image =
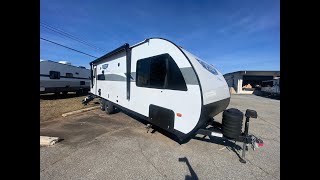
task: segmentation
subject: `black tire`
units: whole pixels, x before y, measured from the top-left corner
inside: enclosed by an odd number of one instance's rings
[[[60,95],[60,92],[55,92],[55,95],[58,96]]]
[[[114,113],[115,108],[114,107],[113,103],[109,101],[105,101],[105,110],[106,114],[110,114]]]
[[[239,114],[233,114],[228,112],[224,112],[223,114],[223,118],[230,119],[237,119],[241,117],[241,115],[243,119],[243,115]],[[242,121],[241,122],[242,124]]]
[[[105,100],[101,99],[100,102],[100,109],[103,111],[105,111]]]
[[[243,120],[243,114],[240,110],[232,108],[228,109],[223,112],[222,127],[222,134],[226,137],[230,139],[235,139],[239,137],[241,133]]]
[[[63,91],[62,93],[63,95],[67,95],[69,93],[67,91]]]

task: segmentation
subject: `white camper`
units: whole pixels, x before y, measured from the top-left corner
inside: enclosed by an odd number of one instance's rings
[[[53,93],[60,94],[61,91],[65,94],[68,92],[87,93],[90,89],[90,70],[83,67],[72,66],[69,62],[65,61],[61,61],[57,62],[46,60],[40,60],[40,94],[45,93]]]
[[[129,111],[143,118],[151,123],[176,135],[182,140],[189,136],[207,123],[209,119],[226,109],[229,104],[230,96],[228,86],[222,74],[212,66],[179,46],[168,40],[160,38],[151,38],[132,46],[126,44],[103,56],[91,62],[91,93],[96,96],[102,98],[102,105],[101,109],[108,113],[112,113],[115,107]]]

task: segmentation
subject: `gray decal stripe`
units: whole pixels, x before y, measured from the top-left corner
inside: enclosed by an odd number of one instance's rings
[[[105,78],[104,80],[101,81],[126,81],[126,77],[124,76],[123,76],[116,74],[107,74],[103,75],[105,76]],[[135,77],[136,73],[134,72],[131,73],[131,74],[134,79],[131,78],[131,82],[134,82],[135,81]],[[102,80],[97,79],[100,81]]]
[[[187,67],[183,68],[180,68],[182,74],[185,80],[186,84],[193,85],[199,85],[198,82],[196,75],[192,67]]]
[[[108,81],[126,81],[126,77],[120,75],[114,74],[105,74],[105,80]]]
[[[185,80],[186,84],[191,85],[198,85],[198,83],[195,72],[194,71],[192,68],[193,67],[188,67],[184,68],[180,68],[182,74]],[[126,77],[124,76],[119,75],[115,74],[105,74],[105,80],[110,81],[126,81]],[[133,81],[131,78],[131,82],[134,82],[136,77],[136,72],[131,72],[131,76],[135,79]]]
[[[136,78],[136,72],[131,72],[131,75],[135,81]]]

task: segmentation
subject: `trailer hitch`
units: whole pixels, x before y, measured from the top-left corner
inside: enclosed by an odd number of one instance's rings
[[[245,156],[245,152],[248,151],[248,144],[251,144],[252,149],[255,150],[255,148],[257,148],[261,146],[263,146],[263,141],[255,136],[253,135],[248,135],[249,127],[250,118],[257,118],[257,112],[254,110],[247,109],[245,115],[246,119],[245,124],[245,129],[243,135],[242,135],[243,140],[242,155],[239,160],[242,163],[246,163]],[[241,137],[241,136],[239,137],[240,139]]]
[[[250,118],[257,118],[257,112],[253,110],[247,109],[245,115],[246,119],[245,124],[245,129],[243,133],[241,133],[241,135],[235,139],[231,139],[239,142],[243,142],[242,152],[242,156],[240,157],[239,155],[239,161],[242,163],[246,163],[245,156],[245,152],[248,151],[248,146],[250,143],[253,150],[254,150],[264,145],[263,140],[258,138],[257,137],[253,135],[249,135],[248,130],[249,132],[249,126]],[[229,138],[223,136],[220,126],[221,126],[221,124],[217,122],[213,122],[211,125],[214,127],[207,129],[199,129],[196,134],[200,134],[211,137],[216,137],[225,139],[229,140]]]

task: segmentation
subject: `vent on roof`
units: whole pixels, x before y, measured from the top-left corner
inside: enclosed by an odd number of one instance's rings
[[[71,65],[71,63],[67,61],[59,61],[59,63],[69,65]]]

